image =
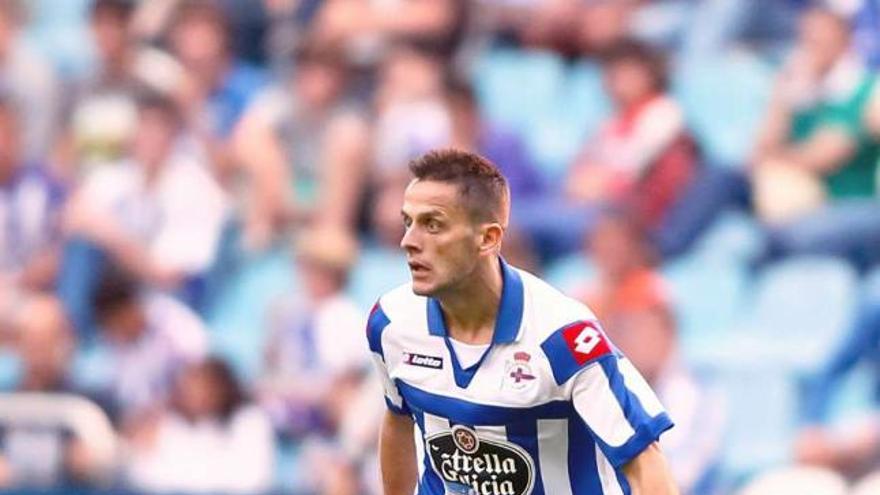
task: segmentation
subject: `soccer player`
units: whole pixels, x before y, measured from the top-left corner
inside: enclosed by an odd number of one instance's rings
[[[402,212],[405,231],[401,244],[407,255],[413,281],[382,296],[372,310],[367,327],[368,343],[383,380],[387,407],[380,438],[380,464],[385,495],[609,495],[614,494],[665,495],[678,493],[656,440],[673,424],[642,377],[608,340],[591,311],[530,274],[508,265],[499,253],[508,223],[510,200],[506,180],[492,163],[477,155],[454,149],[428,153],[409,164],[414,177],[405,191]],[[413,442],[415,424],[418,429],[417,441]]]

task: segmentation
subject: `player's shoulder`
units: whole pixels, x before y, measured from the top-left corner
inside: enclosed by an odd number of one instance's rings
[[[532,329],[538,339],[542,341],[564,326],[577,321],[595,321],[596,317],[589,307],[582,302],[565,294],[542,279],[524,270],[519,271],[528,298],[530,308],[529,315]]]
[[[608,356],[613,356],[616,351],[603,330],[594,313],[583,303],[566,295],[543,280],[527,272],[521,272],[532,308],[531,313],[532,327],[540,347],[550,363],[556,382],[561,385],[582,369]]]
[[[367,321],[367,337],[372,351],[382,354],[382,336],[389,327],[393,326],[398,328],[409,329],[419,328],[424,325],[425,317],[425,297],[416,295],[413,291],[411,283],[405,283],[381,295],[371,309]]]

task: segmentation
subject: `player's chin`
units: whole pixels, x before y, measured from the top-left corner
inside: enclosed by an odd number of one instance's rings
[[[413,274],[412,281],[412,290],[416,295],[428,297],[433,296],[436,292],[436,284],[422,276],[420,276]]]
[[[428,297],[434,295],[433,285],[422,281],[418,281],[414,279],[412,283],[412,289],[413,293],[419,296],[423,296]]]

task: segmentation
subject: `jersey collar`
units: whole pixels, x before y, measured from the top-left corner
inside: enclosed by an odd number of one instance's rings
[[[518,337],[523,315],[524,299],[524,290],[521,278],[517,271],[507,263],[504,259],[499,257],[499,261],[501,266],[503,283],[499,309],[494,328],[492,340],[492,344],[503,344],[515,342]],[[440,304],[438,300],[428,297],[427,302],[427,320],[429,332],[433,336],[447,337],[448,333]]]

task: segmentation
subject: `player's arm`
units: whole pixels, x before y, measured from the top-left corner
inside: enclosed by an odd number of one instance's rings
[[[578,417],[587,427],[605,458],[615,469],[623,472],[632,488],[632,493],[640,495],[660,495],[677,494],[671,473],[657,444],[660,435],[674,425],[657,397],[632,364],[618,353],[594,319],[569,324],[555,332],[541,346],[549,360],[557,384],[571,386],[571,400]]]
[[[414,491],[418,475],[416,463],[416,455],[414,445],[413,428],[414,424],[410,416],[398,414],[387,409],[384,417],[381,430],[379,446],[380,466],[384,495],[411,495]]]
[[[654,442],[631,461],[623,466],[623,470],[632,491],[632,495],[678,495],[678,491],[665,458],[658,444]]]

